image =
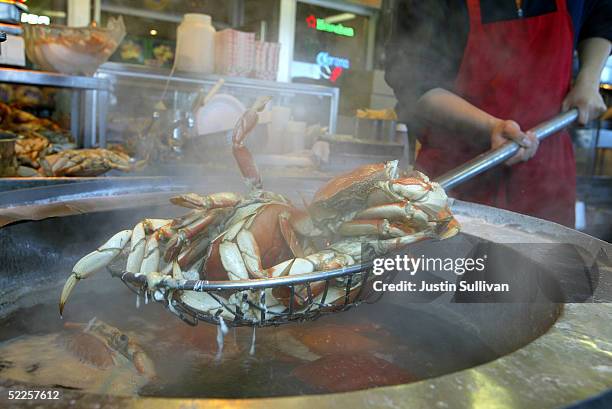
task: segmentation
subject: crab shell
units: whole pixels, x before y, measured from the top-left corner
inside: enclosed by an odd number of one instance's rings
[[[366,199],[368,194],[378,182],[394,179],[398,176],[398,161],[390,161],[390,162],[371,164],[360,167],[350,172],[337,176],[332,179],[316,192],[309,208],[309,212],[312,217],[317,220],[325,219],[333,217],[337,214],[337,209],[354,208],[364,203],[358,203]]]
[[[131,171],[130,161],[129,163],[130,158],[126,155],[101,148],[87,149],[66,150],[59,153],[47,156],[41,164],[45,169],[45,172],[53,176],[98,176],[112,169],[118,169],[124,171]]]
[[[264,204],[257,210],[248,227],[243,227],[240,231],[248,233],[244,236],[252,238],[251,243],[252,250],[246,249],[239,241],[238,246],[243,253],[252,251],[256,254],[250,254],[261,259],[261,267],[260,271],[268,269],[284,261],[293,257],[293,253],[282,232],[279,217],[283,214],[291,213],[294,209],[290,204],[276,203]],[[211,243],[207,257],[200,274],[200,278],[215,281],[222,281],[229,280],[227,258],[222,257],[221,250],[223,242],[227,242],[226,232],[218,237]]]

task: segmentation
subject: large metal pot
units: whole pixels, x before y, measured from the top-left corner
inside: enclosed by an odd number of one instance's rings
[[[409,331],[424,331],[410,322],[423,313],[437,321],[441,327],[458,328],[473,337],[474,343],[457,341],[457,356],[466,353],[477,354],[480,365],[459,368],[416,383],[337,394],[250,399],[207,399],[204,395],[188,399],[154,398],[130,398],[84,394],[77,391],[63,391],[63,400],[45,402],[45,407],[103,407],[192,408],[216,406],[231,407],[392,407],[429,408],[438,407],[461,408],[486,407],[521,408],[559,408],[594,395],[612,387],[612,350],[612,304],[601,302],[567,304],[557,303],[542,288],[540,271],[546,270],[548,277],[561,283],[569,277],[565,262],[554,255],[537,251],[539,242],[554,245],[573,245],[588,262],[592,297],[588,300],[610,301],[612,293],[612,245],[552,223],[484,206],[456,201],[453,209],[464,226],[462,234],[448,242],[427,243],[411,248],[417,254],[441,254],[458,257],[474,249],[475,243],[501,253],[508,252],[507,262],[490,266],[491,272],[498,276],[511,278],[518,287],[517,294],[531,293],[530,301],[461,303],[452,302],[450,295],[423,302],[398,294],[387,294],[380,305],[408,305],[415,313],[404,318]],[[15,224],[0,229],[0,317],[6,316],[20,307],[56,299],[61,285],[74,261],[98,245],[103,238],[120,229],[127,228],[143,217],[165,215],[174,210],[166,206],[132,206],[129,210],[104,208],[105,212],[83,214]],[[444,335],[453,346],[452,335],[432,332],[420,334],[425,342]],[[0,378],[1,392],[4,397],[8,388],[24,387]],[[9,401],[4,407],[29,407],[29,402]],[[219,190],[215,183],[207,183],[205,191]],[[94,288],[96,280],[79,286]],[[357,308],[378,308],[365,305]]]

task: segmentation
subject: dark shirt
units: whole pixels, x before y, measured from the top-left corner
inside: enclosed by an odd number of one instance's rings
[[[426,92],[434,88],[444,88],[452,91],[454,82],[460,67],[469,32],[469,18],[466,2],[457,0],[400,0],[393,29],[393,35],[387,45],[385,61],[386,71],[385,80],[393,88],[398,101],[397,111],[401,120],[408,122],[418,99]],[[602,37],[612,41],[612,0],[567,0],[568,10],[572,17],[575,45],[585,38]],[[481,10],[483,23],[520,19],[515,0],[481,0]],[[523,0],[522,11],[522,18],[532,17],[556,11],[556,0]]]

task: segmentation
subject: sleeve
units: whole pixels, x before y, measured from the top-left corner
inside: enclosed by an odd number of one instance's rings
[[[413,116],[417,101],[426,92],[434,88],[443,88],[451,90],[458,72],[467,40],[469,28],[469,20],[464,2],[453,0],[400,0],[391,37],[386,46],[385,55],[385,80],[393,90],[398,101],[396,110],[401,121],[409,123]]]
[[[591,0],[585,2],[585,7],[582,19],[581,29],[579,35],[578,42],[588,38],[599,37],[605,38],[612,41],[612,0]]]

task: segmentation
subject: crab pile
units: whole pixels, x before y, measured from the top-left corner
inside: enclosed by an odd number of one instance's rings
[[[130,171],[142,167],[143,161],[134,163],[128,154],[117,149],[68,149],[75,146],[72,135],[50,119],[39,118],[28,112],[6,104],[0,103],[0,129],[6,134],[16,139],[15,146],[15,155],[20,166],[18,172],[20,176],[97,176],[114,169],[125,171]]]
[[[401,173],[396,161],[362,166],[349,173],[335,177],[317,191],[311,203],[303,209],[297,208],[283,195],[263,190],[261,178],[253,158],[244,143],[249,132],[256,126],[259,112],[263,110],[270,98],[260,98],[239,120],[233,132],[233,154],[250,190],[247,196],[229,192],[202,196],[194,193],[179,196],[170,200],[173,204],[191,209],[189,213],[174,219],[143,219],[131,229],[118,232],[99,248],[78,261],[64,286],[60,300],[60,314],[77,281],[90,276],[121,255],[125,256],[125,266],[120,276],[126,283],[136,287],[137,291],[167,304],[169,310],[183,318],[186,310],[198,317],[214,317],[217,322],[245,321],[256,325],[288,310],[294,311],[330,308],[354,295],[351,290],[363,284],[364,277],[317,281],[292,287],[280,286],[256,290],[213,292],[198,291],[198,283],[208,281],[254,280],[297,275],[343,268],[366,262],[415,242],[428,239],[446,239],[458,233],[459,225],[450,212],[448,199],[442,188],[419,172]],[[196,282],[191,288],[184,284]]]

